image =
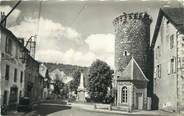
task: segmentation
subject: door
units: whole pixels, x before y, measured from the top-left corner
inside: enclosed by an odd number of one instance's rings
[[[135,94],[137,95],[137,108],[138,110],[142,110],[143,108],[143,95],[144,94],[140,93]]]
[[[3,104],[6,104],[7,106],[7,103],[8,91],[4,91],[4,95]]]

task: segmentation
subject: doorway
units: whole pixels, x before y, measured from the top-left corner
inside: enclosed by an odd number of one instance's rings
[[[143,94],[141,93],[136,93],[136,94],[137,108],[139,110],[143,110]]]
[[[3,104],[6,104],[7,105],[8,91],[4,91]]]

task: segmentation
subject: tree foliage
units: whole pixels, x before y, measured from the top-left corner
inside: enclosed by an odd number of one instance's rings
[[[107,94],[108,88],[109,86],[111,89],[112,85],[112,76],[113,72],[110,68],[110,66],[106,63],[100,60],[96,60],[95,63],[94,61],[90,67],[89,72],[88,86],[89,94],[91,98],[92,101],[97,102],[102,102],[104,101]]]
[[[62,88],[63,90],[64,84],[65,83],[61,82],[63,81],[58,78],[57,77],[54,81],[54,89],[53,93],[57,95],[60,95]]]
[[[77,92],[77,90],[80,83],[80,77],[81,75],[80,70],[75,70],[73,74],[73,79],[70,83],[70,89],[71,91],[75,91],[76,94]]]

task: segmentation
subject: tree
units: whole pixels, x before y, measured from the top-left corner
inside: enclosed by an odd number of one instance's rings
[[[109,86],[111,89],[112,85],[112,76],[113,72],[110,68],[110,66],[106,63],[100,60],[97,60],[93,62],[90,67],[89,72],[88,86],[89,94],[91,98],[92,101],[97,102],[102,102],[104,101],[107,94],[108,88]]]
[[[58,78],[57,77],[54,81],[54,89],[53,93],[57,95],[60,95],[61,91],[62,88],[63,90],[64,83],[62,82],[63,81]]]
[[[80,77],[81,75],[80,70],[75,70],[73,74],[73,79],[70,83],[70,89],[71,91],[75,91],[76,94],[77,92],[77,90],[80,83]]]

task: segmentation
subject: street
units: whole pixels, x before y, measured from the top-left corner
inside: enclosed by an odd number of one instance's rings
[[[122,114],[103,112],[104,113],[100,112],[90,111],[82,109],[76,107],[56,105],[41,105],[37,107],[33,110],[34,111],[25,114],[22,116],[121,116],[119,115],[124,116],[154,116],[156,115],[152,115],[150,114],[151,115],[145,114],[146,115],[140,114]]]

